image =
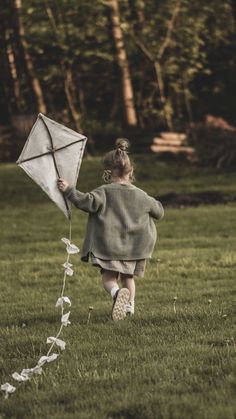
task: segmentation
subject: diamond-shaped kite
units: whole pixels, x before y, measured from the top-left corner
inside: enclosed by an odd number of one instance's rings
[[[67,218],[71,219],[71,204],[59,190],[57,186],[57,179],[60,177],[66,179],[71,186],[76,186],[76,184],[87,138],[84,136],[52,120],[44,115],[40,113],[30,133],[23,149],[16,163],[39,185],[64,213]]]

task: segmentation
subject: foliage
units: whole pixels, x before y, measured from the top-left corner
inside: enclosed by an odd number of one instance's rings
[[[197,152],[198,158],[201,163],[207,166],[209,165],[217,168],[226,169],[234,169],[236,164],[236,130],[235,128],[231,130],[218,127],[209,126],[206,124],[200,123],[193,127],[190,131],[190,140],[192,144],[195,148]]]
[[[226,60],[215,62],[213,56],[227,53],[227,63],[231,61],[231,78],[233,85],[233,72],[236,64],[235,57],[235,32],[231,2],[200,1],[193,3],[188,0],[181,0],[180,9],[175,21],[168,45],[161,59],[165,88],[165,94],[168,100],[168,105],[175,121],[175,127],[181,127],[181,122],[197,120],[203,116],[206,109],[203,104],[199,107],[202,96],[207,97],[209,110],[213,105],[213,98],[212,91],[208,88],[212,83],[215,87],[221,85],[221,91],[225,89],[227,82],[223,75],[227,72]],[[136,40],[141,42],[147,51],[143,55],[144,60],[147,60],[147,53],[157,60],[161,49],[166,40],[168,25],[178,0],[173,0],[166,2],[162,2],[157,6],[156,2],[150,1],[145,2],[143,23],[135,33]],[[146,81],[147,96],[153,100],[148,101],[149,120],[152,120],[153,111],[160,109],[160,95],[155,80],[154,70]],[[222,111],[223,115],[233,118],[234,109]],[[222,70],[222,78],[217,76]],[[216,94],[214,101],[219,100]],[[155,93],[151,94],[155,86]],[[227,21],[227,29],[225,23]]]
[[[152,0],[128,0],[120,3],[122,25],[134,89],[135,102],[141,127],[166,127],[165,111],[173,118],[174,128],[181,129],[190,121],[200,119],[206,112],[219,114],[232,120],[235,118],[235,97],[232,93],[235,82],[235,24],[232,7],[230,0],[200,1],[194,3],[189,0],[171,0],[159,2]],[[84,131],[92,125],[107,123],[125,125],[119,70],[117,65],[116,54],[112,37],[109,2],[101,0],[93,2],[70,0],[49,0],[39,1],[25,0],[22,5],[22,16],[29,48],[35,67],[36,74],[41,84],[49,114],[59,115],[62,121],[73,123],[64,91],[64,73],[63,66],[70,67],[73,75],[75,102],[82,119]],[[0,32],[0,39],[3,44],[6,32],[16,54],[16,62],[21,91],[21,112],[28,113],[37,111],[25,69],[14,28],[14,13],[10,2],[5,2],[1,17],[5,22],[5,29]],[[178,1],[180,9],[173,26],[169,41],[164,53],[160,60],[166,99],[165,110],[161,99],[153,63],[138,46],[137,41],[143,45],[154,60],[158,58],[160,50],[165,42],[171,17]],[[1,96],[0,103],[4,110],[0,123],[4,123],[9,115],[14,114],[14,96],[11,92],[9,74],[6,66],[0,85]],[[11,102],[11,106],[6,107],[6,101]]]

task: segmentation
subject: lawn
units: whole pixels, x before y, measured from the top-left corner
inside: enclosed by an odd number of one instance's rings
[[[236,417],[236,337],[235,333],[236,291],[235,273],[236,263],[236,204],[174,209],[166,208],[165,217],[158,225],[158,243],[152,259],[148,262],[145,279],[137,279],[136,313],[134,317],[119,323],[113,323],[110,318],[111,299],[101,288],[99,270],[80,261],[76,254],[71,257],[76,273],[67,280],[66,294],[71,298],[71,325],[64,329],[61,337],[68,345],[56,361],[44,367],[43,374],[26,383],[16,384],[17,390],[6,400],[0,394],[0,419],[69,419],[73,418],[124,419],[232,419]],[[60,294],[63,272],[61,265],[65,260],[65,248],[60,239],[68,236],[68,224],[62,213],[32,181],[14,164],[0,165],[1,221],[1,280],[0,381],[15,384],[10,374],[35,365],[39,358],[47,353],[46,337],[55,336],[60,324],[60,315],[54,304]],[[136,157],[136,184],[154,196],[172,192],[196,192],[212,190],[230,194],[235,193],[236,173],[226,173],[157,161],[155,156]],[[83,161],[78,185],[84,192],[100,185],[100,158]],[[73,242],[81,248],[87,215],[74,208],[72,234]],[[93,306],[89,325],[87,319],[89,306]]]

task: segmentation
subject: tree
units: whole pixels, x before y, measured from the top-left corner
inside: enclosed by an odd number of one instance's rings
[[[64,88],[65,94],[71,114],[77,130],[80,131],[82,130],[80,113],[78,112],[78,108],[76,98],[76,87],[74,81],[73,73],[71,64],[69,59],[67,55],[68,45],[67,32],[66,28],[61,11],[59,11],[59,20],[61,23],[61,31],[57,26],[56,20],[54,16],[53,11],[49,4],[47,0],[44,0],[45,8],[57,43],[60,51],[60,63],[63,75],[64,75]]]
[[[29,52],[29,48],[27,40],[25,35],[25,31],[24,24],[22,16],[22,11],[21,13],[22,7],[21,0],[13,0],[13,4],[15,15],[15,28],[18,39],[22,52],[26,67],[30,80],[33,91],[36,99],[37,107],[38,112],[45,113],[47,110],[45,102],[43,93],[40,82],[35,72],[33,61]]]
[[[14,47],[14,43],[12,29],[10,23],[10,13],[5,4],[4,5],[4,12],[0,14],[0,27],[1,61],[1,71],[3,83],[3,89],[7,98],[7,106],[10,115],[15,112],[17,113],[21,111],[23,107],[24,103],[22,96],[21,88],[20,83],[20,78],[18,72],[16,50]]]
[[[137,126],[137,117],[134,102],[134,96],[131,79],[129,65],[126,51],[124,43],[122,31],[121,26],[119,8],[119,4],[118,0],[110,0],[109,4],[111,8],[111,15],[112,29],[114,41],[116,47],[118,64],[120,68],[122,80],[122,86],[123,94],[124,106],[126,117],[127,122],[129,126]]]
[[[140,134],[140,142],[147,131],[147,137],[163,129],[183,130],[192,122],[196,123],[208,113],[226,118],[234,124],[236,108],[235,93],[236,84],[235,73],[236,58],[235,51],[235,0],[200,0],[195,3],[189,0],[169,0],[157,2],[153,0],[99,0],[92,2],[80,0],[3,0],[4,7],[0,9],[0,41],[1,45],[0,62],[1,70],[0,93],[0,123],[13,122],[13,116],[20,110],[22,121],[26,121],[24,114],[45,110],[40,106],[46,103],[49,116],[78,130],[82,128],[89,138],[93,138],[97,149],[113,145],[114,137],[122,134],[128,125],[139,128],[131,131]],[[121,118],[122,111],[125,118]]]
[[[131,27],[130,33],[132,38],[136,44],[140,49],[144,55],[148,58],[153,65],[155,72],[157,84],[159,90],[160,98],[162,105],[166,121],[167,126],[171,131],[173,128],[173,123],[171,113],[171,109],[167,102],[165,91],[165,86],[163,74],[162,61],[166,50],[171,42],[172,33],[174,29],[175,22],[180,11],[180,6],[181,0],[176,0],[173,9],[171,16],[167,23],[167,28],[165,36],[162,41],[154,44],[154,50],[148,46],[149,44],[144,42],[137,34],[136,30]],[[144,7],[140,8],[140,4],[141,3],[137,2],[137,14],[139,23],[142,22],[142,27],[145,21],[144,17],[143,8]],[[156,48],[158,45],[158,49]]]

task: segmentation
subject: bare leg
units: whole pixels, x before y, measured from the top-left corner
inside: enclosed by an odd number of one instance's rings
[[[134,302],[135,298],[135,282],[133,276],[132,276],[125,274],[120,274],[121,282],[122,282],[122,286],[126,288],[130,291],[130,301],[133,302]]]
[[[102,274],[102,280],[103,286],[106,291],[111,294],[111,291],[114,290],[119,289],[117,281],[118,276],[118,272],[106,270],[104,270]],[[112,296],[113,298],[113,295]]]

